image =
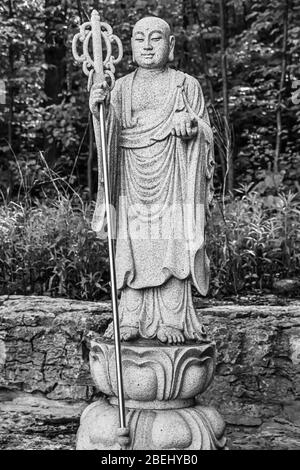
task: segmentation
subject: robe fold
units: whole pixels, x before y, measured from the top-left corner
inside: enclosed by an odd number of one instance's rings
[[[201,88],[197,80],[186,74],[168,68],[170,84],[164,106],[157,111],[154,120],[150,117],[141,121],[133,118],[131,97],[136,71],[118,80],[112,93],[107,122],[111,194],[116,213],[116,257],[117,287],[125,292],[120,302],[121,323],[131,325],[138,322],[143,337],[154,337],[159,324],[170,324],[184,330],[187,337],[193,338],[193,332],[199,328],[192,303],[190,282],[194,284],[201,295],[206,295],[209,282],[209,262],[205,249],[205,225],[212,199],[212,180],[214,167],[213,146],[213,136]],[[198,134],[192,140],[184,140],[172,135],[174,116],[181,112],[187,112],[198,122]],[[105,211],[101,159],[99,157],[98,193],[92,228],[99,233],[103,232]],[[97,130],[98,122],[94,120],[96,140]],[[166,296],[169,291],[169,302]]]

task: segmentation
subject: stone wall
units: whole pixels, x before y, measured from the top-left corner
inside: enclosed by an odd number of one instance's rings
[[[0,427],[0,448],[61,449],[74,448],[79,416],[87,402],[95,398],[97,393],[90,378],[88,364],[88,353],[84,341],[84,334],[90,330],[102,333],[111,317],[109,303],[96,303],[44,297],[31,297],[11,296],[10,298],[0,297],[0,413],[3,418]],[[261,305],[257,306],[225,305],[216,304],[197,309],[217,345],[218,356],[215,380],[206,393],[198,400],[215,405],[227,421],[228,429],[229,447],[233,449],[300,449],[300,303],[290,301],[281,306]]]
[[[217,365],[215,379],[210,388],[200,400],[213,405],[221,412],[232,434],[232,448],[267,448],[300,449],[300,303],[289,302],[289,305],[281,306],[242,306],[232,305],[211,307],[203,310],[204,321],[216,341],[218,353]]]

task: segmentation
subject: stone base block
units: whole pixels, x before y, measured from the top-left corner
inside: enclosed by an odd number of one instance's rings
[[[211,450],[224,449],[226,444],[226,438],[224,437],[225,427],[224,421],[218,412],[213,408],[195,405],[189,407],[173,409],[147,409],[127,408],[126,422],[130,430],[131,443],[126,449],[131,450],[174,450],[178,451],[193,450]],[[117,432],[119,425],[119,418],[118,407],[104,398],[88,406],[81,416],[80,427],[77,434],[77,450],[116,450],[120,449],[117,439]]]
[[[215,345],[210,342],[204,344],[190,343],[173,346],[150,340],[139,340],[131,343],[122,343],[122,356],[124,395],[126,410],[126,424],[130,432],[130,443],[127,449],[142,450],[211,450],[224,448],[226,441],[224,437],[225,426],[222,418],[215,409],[197,405],[194,397],[204,392],[212,381],[215,368]],[[119,417],[114,343],[92,333],[89,337],[91,375],[97,387],[106,397],[89,405],[83,413],[77,437],[77,450],[106,450],[121,449],[118,440]]]

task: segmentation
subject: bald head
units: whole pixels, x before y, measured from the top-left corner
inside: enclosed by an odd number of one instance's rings
[[[168,37],[171,35],[171,30],[169,24],[164,20],[160,18],[156,17],[144,17],[136,23],[133,29],[133,36],[137,31],[152,30],[158,30],[162,32]]]
[[[133,58],[140,67],[150,69],[157,69],[166,67],[167,62],[173,60],[173,54],[175,39],[171,34],[170,27],[167,22],[160,18],[154,17],[145,17],[137,22],[133,28],[132,39]]]

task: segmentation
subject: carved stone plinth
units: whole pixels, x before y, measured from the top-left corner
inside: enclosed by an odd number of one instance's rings
[[[122,343],[122,355],[124,390],[124,397],[126,401],[126,423],[130,430],[131,443],[128,449],[158,450],[204,450],[224,448],[226,440],[224,436],[225,424],[216,409],[200,406],[195,403],[195,396],[203,393],[212,381],[215,367],[215,348],[213,343],[199,344],[193,343],[175,346],[163,345],[155,341],[144,342],[140,340],[133,343]],[[88,406],[82,414],[77,437],[77,450],[111,450],[120,448],[117,439],[117,431],[119,424],[114,344],[99,337],[90,338],[90,371],[97,387],[106,397]]]

